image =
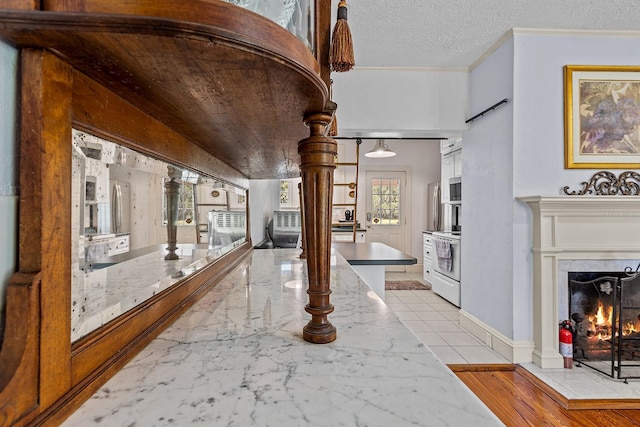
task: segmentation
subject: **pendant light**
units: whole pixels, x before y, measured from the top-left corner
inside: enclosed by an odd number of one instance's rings
[[[392,157],[396,155],[396,153],[389,149],[382,139],[378,139],[373,149],[365,154],[365,157],[374,158],[383,158]]]

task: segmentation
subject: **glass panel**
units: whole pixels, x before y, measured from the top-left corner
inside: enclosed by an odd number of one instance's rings
[[[79,131],[73,130],[72,195],[72,341],[77,340],[160,292],[246,241],[246,194],[245,190],[150,157],[115,143]],[[170,229],[176,242],[175,259],[166,259]],[[167,227],[170,216],[175,221],[176,227]],[[171,205],[175,209],[169,214]]]
[[[399,225],[400,215],[400,179],[385,179],[373,178],[371,185],[371,189],[372,213],[373,223],[377,225]]]
[[[230,3],[257,13],[271,20],[286,29],[293,34],[300,40],[314,53],[314,46],[315,30],[314,26],[315,18],[315,0],[284,0],[280,1],[268,0],[224,0]]]

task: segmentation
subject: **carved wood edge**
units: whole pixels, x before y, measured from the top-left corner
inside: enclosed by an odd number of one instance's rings
[[[39,299],[41,278],[40,273],[19,273],[14,274],[9,281],[6,291],[6,317],[4,339],[0,353],[0,426],[12,425],[37,407],[40,321]]]
[[[582,189],[576,191],[569,190],[569,186],[563,187],[563,192],[568,195],[584,195],[588,194],[597,195],[611,195],[640,196],[640,173],[633,171],[626,171],[617,176],[611,172],[607,171],[599,171],[592,176],[589,181],[582,181]]]
[[[221,1],[207,2],[193,0],[182,4],[178,9],[173,1],[163,0],[128,2],[107,1],[81,1],[79,5],[57,7],[54,2],[45,10],[29,10],[11,9],[0,6],[2,12],[0,21],[4,23],[3,33],[8,30],[23,38],[33,39],[29,32],[36,31],[93,32],[125,32],[164,35],[175,35],[214,38],[216,43],[226,43],[265,54],[269,53],[288,63],[293,62],[313,73],[319,79],[320,67],[310,50],[290,32],[271,20],[245,9]],[[30,31],[20,31],[28,27]]]

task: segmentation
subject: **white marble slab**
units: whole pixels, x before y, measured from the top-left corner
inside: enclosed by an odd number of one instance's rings
[[[306,293],[306,265],[297,258],[299,249],[255,250],[250,260],[236,269],[130,362],[65,422],[65,426],[107,425],[112,426],[185,426],[189,425],[226,426],[491,426],[502,424],[450,370],[406,328],[377,295],[362,282],[340,255],[332,256],[337,265],[332,267],[332,301],[336,311],[328,317],[337,328],[339,338],[333,343],[321,345],[303,342],[302,329],[310,317],[303,308],[308,301]]]
[[[575,360],[572,369],[543,369],[531,363],[520,364],[530,372],[567,399],[580,399],[584,400],[591,399],[601,400],[606,399],[638,399],[640,395],[640,379],[629,379],[627,383],[622,380],[616,379],[583,365],[579,367]],[[606,373],[607,365],[610,370],[610,363],[602,365]]]

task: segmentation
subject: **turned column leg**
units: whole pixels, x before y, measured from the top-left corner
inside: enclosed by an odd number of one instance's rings
[[[303,197],[302,185],[300,182],[298,185],[299,198],[301,217],[302,224],[304,224],[304,204]],[[302,251],[299,257],[302,259],[306,259],[306,252],[305,247],[306,249],[305,238],[305,229],[304,225],[301,228],[301,247]]]
[[[303,337],[306,341],[314,343],[328,343],[336,340],[336,329],[326,318],[334,309],[330,302],[330,261],[331,239],[331,217],[333,186],[333,177],[337,147],[335,140],[326,136],[326,129],[331,120],[331,115],[324,113],[317,113],[306,117],[305,122],[310,129],[310,137],[299,142],[298,151],[301,157],[300,167],[302,178],[306,258],[308,269],[309,286],[308,290],[309,302],[304,308],[313,317],[303,329]]]
[[[167,211],[167,241],[168,245],[166,249],[168,252],[165,256],[165,260],[176,260],[180,257],[176,254],[177,246],[177,222],[176,224],[178,213],[178,197],[180,185],[177,181],[182,175],[181,170],[170,165],[168,167],[168,175],[170,179],[165,182],[165,192]]]

